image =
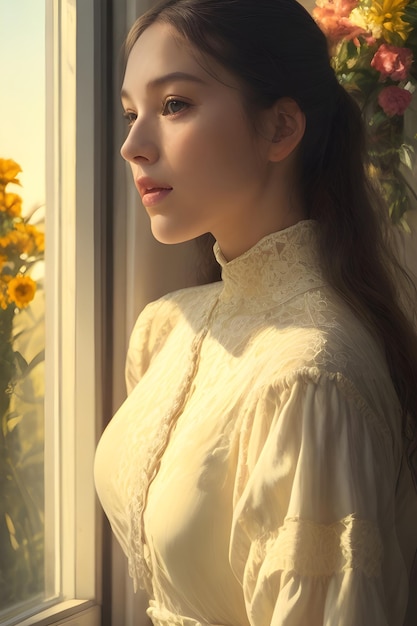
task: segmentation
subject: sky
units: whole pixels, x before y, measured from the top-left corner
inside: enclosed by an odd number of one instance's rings
[[[0,158],[12,159],[20,165],[23,171],[20,177],[22,187],[18,189],[8,188],[22,195],[24,211],[29,210],[34,206],[43,204],[45,200],[45,4],[45,0],[0,0],[0,48],[1,70],[0,105]]]

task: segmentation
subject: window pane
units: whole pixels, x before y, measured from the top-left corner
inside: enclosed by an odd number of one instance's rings
[[[0,0],[0,57],[3,61],[0,106],[1,133],[0,138],[0,461],[0,622],[33,604],[43,601],[45,594],[44,474],[44,318],[43,277],[45,170],[45,0]]]

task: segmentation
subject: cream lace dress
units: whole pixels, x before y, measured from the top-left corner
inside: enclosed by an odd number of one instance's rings
[[[222,269],[222,282],[175,292],[147,306],[138,319],[131,338],[127,362],[128,397],[103,434],[96,454],[95,475],[99,497],[126,555],[135,584],[146,587],[150,595],[149,615],[156,626],[249,626],[402,626],[405,620],[412,563],[417,546],[417,500],[403,449],[398,405],[380,349],[362,325],[327,286],[318,265],[316,223],[307,220],[263,239],[241,257],[227,263],[216,245],[215,252]],[[410,605],[407,625],[416,626],[417,614]]]

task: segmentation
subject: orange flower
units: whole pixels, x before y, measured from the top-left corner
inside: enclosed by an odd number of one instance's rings
[[[9,302],[3,289],[0,289],[0,308],[4,310],[6,310],[9,304]]]
[[[29,255],[31,255],[37,252],[44,252],[44,233],[39,230],[36,226],[29,224],[25,222],[17,222],[15,226],[16,231],[20,233],[22,237],[26,237],[26,247],[24,251]]]
[[[10,301],[16,304],[20,308],[26,308],[35,296],[36,288],[36,282],[32,280],[29,276],[18,275],[10,280],[8,286],[7,291]]]
[[[36,251],[40,252],[44,252],[45,246],[44,239],[45,241],[45,236],[43,232],[39,230],[36,226],[26,223],[25,222],[25,227],[27,232],[32,239],[35,247]]]
[[[346,41],[354,39],[360,35],[365,33],[365,31],[350,21],[349,16],[351,12],[358,4],[358,0],[317,0],[316,6],[313,10],[312,15],[332,45],[344,40]]]
[[[0,308],[4,310],[9,306],[10,300],[8,294],[8,285],[13,276],[7,273],[2,273],[4,274],[0,274]]]
[[[20,184],[17,175],[22,171],[20,167],[14,160],[10,159],[4,159],[0,158],[0,185],[5,186],[9,183]]]
[[[29,255],[33,252],[33,242],[31,242],[29,235],[23,231],[16,228],[2,237],[0,237],[0,251],[5,250],[16,253],[20,255],[25,253]]]
[[[14,228],[1,238],[0,236],[0,252],[3,250],[9,251],[9,253],[25,254],[29,256],[42,253],[44,252],[44,233],[34,226],[23,221],[18,221],[14,224]]]
[[[18,194],[12,193],[8,193],[0,192],[0,210],[6,213],[12,217],[16,217],[21,215],[22,198]]]

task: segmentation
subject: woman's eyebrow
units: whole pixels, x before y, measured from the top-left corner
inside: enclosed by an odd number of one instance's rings
[[[193,82],[205,85],[207,84],[203,79],[195,75],[184,72],[178,72],[174,72],[155,78],[151,80],[147,83],[147,89],[151,89],[162,85],[170,82],[179,81],[186,81]],[[122,98],[129,96],[128,92],[122,87],[121,94]]]

